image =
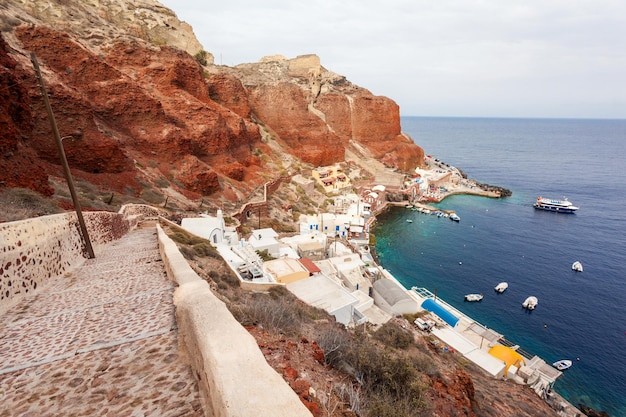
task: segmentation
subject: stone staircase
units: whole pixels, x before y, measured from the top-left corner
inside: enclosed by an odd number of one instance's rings
[[[145,223],[121,239],[102,247],[95,256],[70,274],[53,279],[42,288],[18,300],[0,316],[0,416],[36,415],[41,416],[65,415],[166,416],[203,416],[196,382],[186,357],[179,349],[172,294],[175,286],[167,277],[159,253],[155,227],[153,223]]]

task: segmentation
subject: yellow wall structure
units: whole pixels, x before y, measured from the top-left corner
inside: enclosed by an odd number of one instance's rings
[[[308,277],[309,273],[296,259],[288,258],[283,258],[264,262],[264,269],[270,273],[278,283],[287,284],[295,282]]]
[[[510,366],[514,366],[518,368],[523,364],[525,364],[525,359],[521,355],[511,348],[501,345],[495,345],[490,349],[488,353],[493,356],[505,362],[506,363],[506,367],[504,371],[504,375],[506,378]]]

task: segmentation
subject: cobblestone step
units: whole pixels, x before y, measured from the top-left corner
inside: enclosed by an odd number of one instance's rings
[[[102,408],[111,407],[108,415],[201,415],[196,382],[187,363],[178,351],[177,330],[172,296],[175,285],[168,280],[159,254],[155,228],[140,227],[118,241],[99,249],[94,259],[89,259],[77,270],[51,281],[35,293],[23,298],[0,318],[0,416],[32,413],[36,415],[81,415],[102,414]],[[71,394],[84,401],[64,401]]]

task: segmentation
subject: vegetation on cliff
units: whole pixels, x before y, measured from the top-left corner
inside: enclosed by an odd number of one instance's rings
[[[236,277],[207,241],[193,237],[182,229],[171,225],[164,225],[166,232],[175,241],[196,272],[209,282],[213,291],[225,302],[233,314],[256,339],[269,364],[288,382],[315,416],[363,416],[392,417],[453,416],[498,417],[506,415],[523,417],[556,415],[554,411],[529,388],[507,381],[495,380],[458,354],[442,347],[436,339],[418,330],[405,317],[398,317],[380,327],[365,325],[349,330],[338,324],[324,311],[304,304],[283,287],[272,288],[268,293],[254,293],[242,290]]]

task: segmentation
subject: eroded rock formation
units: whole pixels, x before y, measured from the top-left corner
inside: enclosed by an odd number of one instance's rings
[[[282,152],[315,166],[328,165],[345,160],[345,149],[355,143],[386,164],[407,171],[423,163],[423,151],[400,132],[399,108],[391,99],[376,96],[322,67],[318,56],[304,55],[290,60],[278,55],[231,68],[213,65],[212,55],[203,50],[189,26],[178,20],[173,12],[152,0],[129,3],[119,0],[48,2],[9,1],[2,10],[3,38],[0,53],[2,123],[0,187],[26,187],[50,196],[53,191],[48,184],[48,176],[61,176],[60,162],[52,131],[29,56],[34,52],[40,65],[67,157],[75,176],[111,192],[139,195],[157,183],[161,193],[190,199],[225,197],[219,192],[228,186],[230,199],[240,199],[284,169]],[[263,142],[276,141],[279,151]]]

